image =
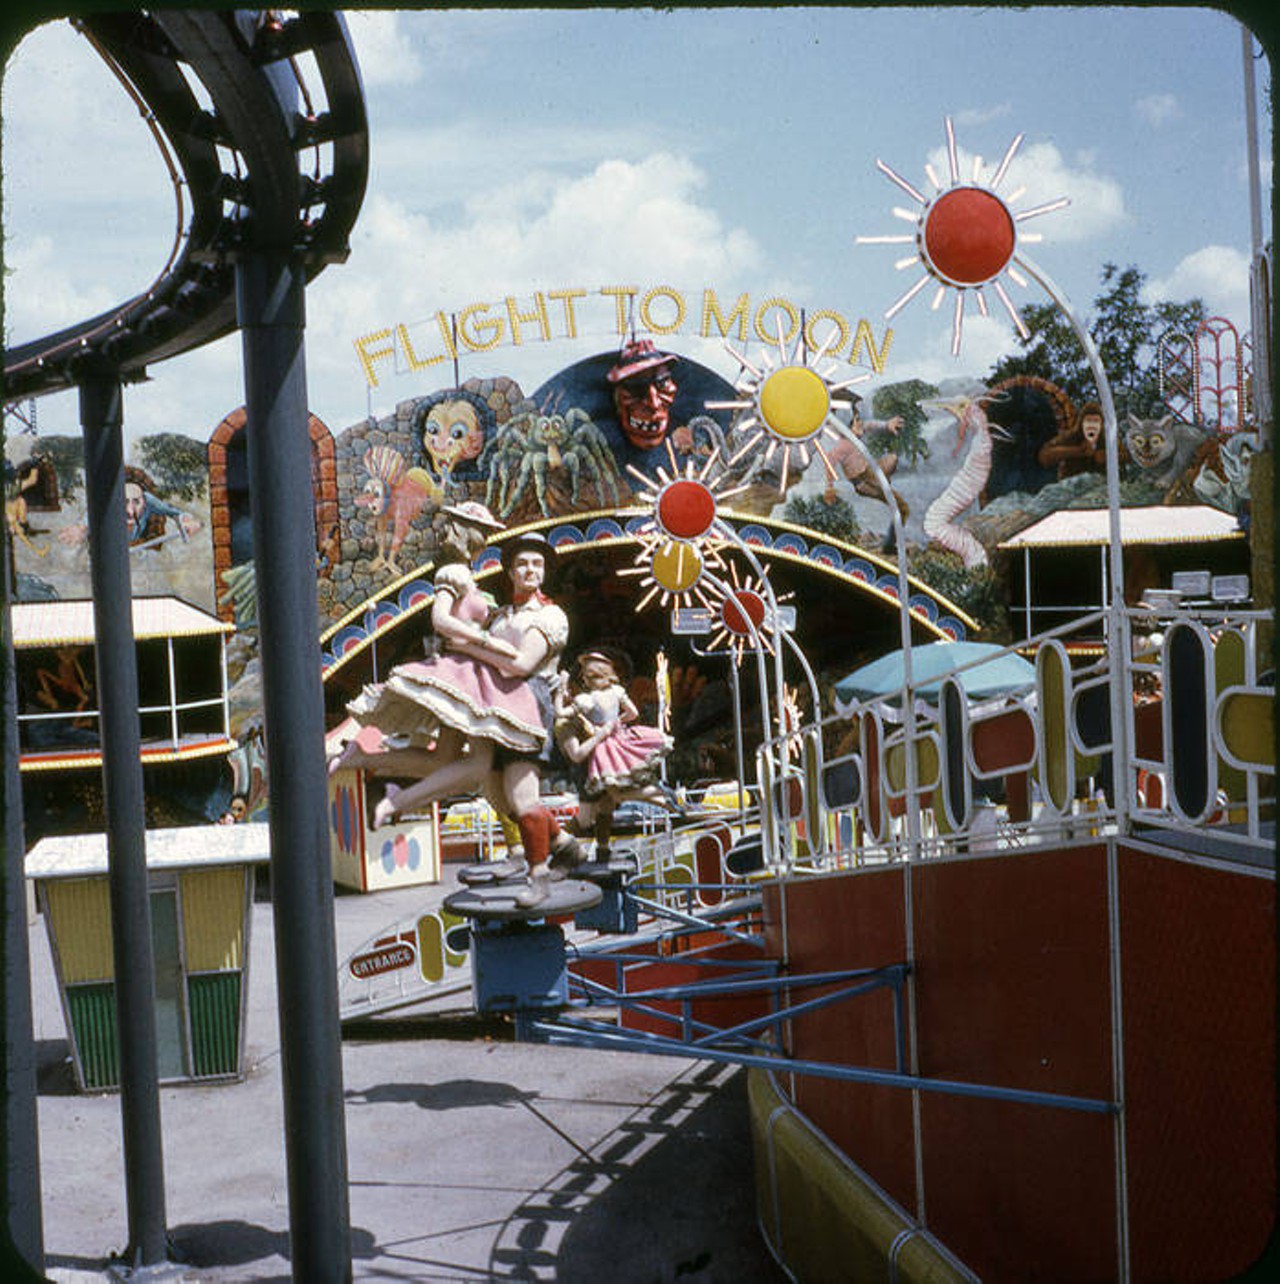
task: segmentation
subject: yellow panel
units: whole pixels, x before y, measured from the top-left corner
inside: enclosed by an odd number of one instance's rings
[[[243,965],[244,947],[245,878],[249,867],[239,865],[218,868],[184,870],[181,875],[181,889],[186,967],[191,972],[240,969]]]
[[[1223,741],[1226,749],[1237,759],[1259,770],[1275,771],[1275,746],[1274,701],[1270,694],[1254,690],[1244,690],[1226,695],[1220,703],[1220,715]]]
[[[886,747],[884,754],[884,781],[889,792],[895,795],[901,795],[906,789],[906,760],[904,743],[900,741]]]
[[[927,791],[936,787],[939,780],[939,754],[937,739],[928,733],[915,737],[916,755],[917,791]],[[895,795],[904,795],[906,788],[906,742],[899,740],[887,748],[885,754],[885,780],[890,792]]]
[[[434,983],[440,981],[444,975],[447,953],[445,945],[445,929],[440,917],[433,913],[428,913],[420,917],[417,924],[417,941],[420,972],[423,980]]]
[[[925,1229],[915,1225],[850,1161],[796,1111],[761,1069],[752,1069],[748,1077],[748,1096],[755,1162],[757,1207],[761,1230],[792,1278],[807,1280],[898,1280],[905,1284],[953,1284],[975,1278],[942,1250]]]
[[[1214,649],[1215,690],[1220,692],[1245,682],[1247,661],[1247,643],[1243,634],[1236,630],[1228,629],[1220,635]],[[1229,801],[1243,801],[1247,796],[1247,772],[1230,764],[1219,753],[1217,767],[1218,783]]]
[[[51,880],[45,884],[46,909],[48,921],[60,962],[63,984],[110,980],[114,978],[114,971],[108,879],[104,876]]]
[[[940,757],[937,739],[931,735],[917,737],[917,785],[922,790],[936,788],[939,782]]]
[[[766,750],[762,747],[757,753],[756,774],[761,802],[760,813],[761,833],[763,848],[767,854],[766,863],[774,859],[773,855],[778,849],[777,819],[774,806],[774,782],[772,762]]]
[[[442,923],[446,934],[443,955],[446,965],[450,968],[458,968],[467,962],[468,955],[466,951],[451,950],[448,946],[447,933],[455,927],[467,923],[468,919],[464,916],[456,914],[442,908],[439,912],[439,917]]]
[[[1060,645],[1049,644],[1042,648],[1037,658],[1038,711],[1041,722],[1041,758],[1036,773],[1054,810],[1063,814],[1069,805],[1074,787],[1074,756],[1069,750],[1066,711],[1070,697],[1070,668]]]

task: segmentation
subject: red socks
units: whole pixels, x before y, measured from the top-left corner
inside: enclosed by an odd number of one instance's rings
[[[539,805],[517,819],[525,851],[526,860],[531,868],[545,864],[549,857],[552,838],[559,830],[551,811]]]

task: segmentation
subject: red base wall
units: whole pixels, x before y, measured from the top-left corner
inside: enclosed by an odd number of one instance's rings
[[[1123,848],[1117,853],[1118,929],[1130,1268],[1134,1280],[1201,1281],[1232,1276],[1259,1256],[1271,1231],[1275,1202],[1274,879]],[[918,1072],[925,1076],[1115,1101],[1109,895],[1106,850],[1100,846],[855,871],[769,889],[765,906],[771,945],[781,953],[784,933],[792,971],[879,966],[906,960],[908,923],[913,943]],[[1117,1127],[1115,1117],[933,1092],[920,1092],[918,1162],[910,1091],[798,1078],[796,1104],[846,1153],[975,1271],[988,1280],[1106,1280],[1119,1273],[1121,1204],[1117,1191]],[[796,1021],[794,1051],[801,1057],[894,1069],[892,1008],[886,991]]]

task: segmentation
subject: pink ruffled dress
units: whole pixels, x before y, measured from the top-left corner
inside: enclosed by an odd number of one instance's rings
[[[546,725],[536,695],[526,678],[505,676],[494,668],[467,655],[442,650],[430,658],[395,666],[384,683],[366,686],[362,694],[348,704],[348,710],[360,724],[376,727],[386,739],[412,746],[431,748],[442,726],[458,730],[470,739],[486,739],[522,755],[538,751],[546,739]],[[481,625],[491,616],[491,602],[478,590],[467,567],[453,566],[443,568],[436,578],[436,590],[455,594],[452,616]]]
[[[672,747],[672,740],[657,727],[632,722],[620,725],[617,730],[594,747],[588,760],[582,792],[586,798],[596,797],[608,790],[626,790],[652,784],[657,780],[662,762]],[[624,692],[621,686],[615,684],[601,690],[584,692],[574,697],[574,706],[597,728],[617,718],[622,707]]]

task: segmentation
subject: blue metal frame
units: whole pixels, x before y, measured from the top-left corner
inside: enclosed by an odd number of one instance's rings
[[[516,1022],[520,1037],[554,1044],[687,1057],[765,1069],[898,1088],[945,1093],[1098,1114],[1118,1115],[1119,1104],[1111,1101],[956,1081],[787,1057],[780,1054],[766,1055],[701,1046],[694,1050],[684,1043],[639,1031],[626,1032],[603,1029],[596,1022],[576,1022],[562,1017],[556,1021],[522,1018]]]
[[[614,962],[618,969],[615,986],[569,972],[569,1004],[557,1015],[518,1009],[514,1014],[517,1038],[552,1044],[685,1057],[894,1088],[936,1092],[1099,1114],[1117,1114],[1120,1105],[1107,1100],[907,1074],[905,988],[910,969],[909,963],[808,974],[779,975],[780,962],[761,956],[758,962],[706,956],[703,948],[666,956],[613,948],[609,942],[596,947],[570,947],[570,953],[583,960]],[[786,1023],[826,1007],[887,988],[893,993],[895,1069],[845,1065],[788,1056],[784,1052]],[[680,924],[674,932],[660,930],[641,939],[652,942],[695,933],[711,933],[764,950],[763,937],[715,918],[735,916],[758,907],[758,900],[736,896],[704,917],[679,911],[637,895],[628,885],[622,892],[645,912]],[[630,992],[624,987],[627,968],[666,963],[735,974],[730,979],[712,979]],[[692,1007],[695,1000],[762,995],[773,1011],[724,1029],[693,1017]],[[609,1026],[589,1017],[573,1015],[604,1006],[673,1025],[678,1033],[671,1035]],[[670,890],[714,889],[741,893],[741,886],[713,884],[672,884]],[[792,1005],[789,1000],[793,991],[822,986],[827,992]],[[679,1003],[679,1015],[654,1005]],[[645,891],[663,890],[664,884],[644,883]]]

